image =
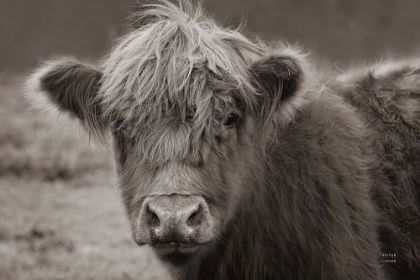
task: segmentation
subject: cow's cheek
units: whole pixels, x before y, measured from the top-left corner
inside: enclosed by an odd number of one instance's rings
[[[143,201],[147,195],[150,191],[150,183],[152,178],[152,174],[146,170],[140,167],[140,165],[130,161],[130,157],[128,157],[126,165],[118,171],[118,181],[117,185],[120,190],[123,201],[124,206],[126,210],[131,226],[134,229],[138,220],[140,210],[142,206]]]
[[[205,196],[208,200],[210,211],[215,223],[218,226],[214,227],[219,231],[219,234],[223,232],[227,224],[234,216],[238,207],[238,203],[241,197],[241,186],[242,182],[234,163],[236,156],[236,151],[231,151],[230,156],[228,157],[218,157],[216,153],[212,154],[203,170],[202,177],[208,186],[203,192]]]

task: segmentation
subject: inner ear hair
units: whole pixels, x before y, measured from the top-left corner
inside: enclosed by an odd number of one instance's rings
[[[34,71],[27,80],[25,85],[26,89],[26,96],[33,105],[42,111],[57,117],[57,113],[63,112],[70,116],[80,119],[89,132],[98,136],[103,135],[106,127],[101,117],[102,112],[98,95],[103,72],[97,67],[93,65],[81,62],[76,59],[67,57],[62,57],[47,61]]]
[[[257,83],[257,88],[266,93],[277,95],[280,99],[280,101],[285,101],[291,97],[299,88],[303,76],[303,72],[298,63],[294,58],[286,56],[281,56],[271,55],[256,62],[252,65],[252,70],[255,76]]]
[[[294,121],[299,111],[303,109],[322,89],[322,85],[313,78],[310,65],[307,60],[307,55],[302,53],[299,48],[291,46],[282,46],[277,49],[271,50],[267,50],[266,54],[254,59],[250,67],[250,76],[257,92],[258,104],[256,114],[262,125],[271,127],[271,124],[280,125],[285,125]]]
[[[95,104],[100,81],[102,76],[102,72],[94,66],[82,63],[73,59],[61,59],[50,64],[49,69],[40,79],[41,89],[46,92],[49,99],[60,109],[70,113],[84,121],[93,113],[98,114],[98,108]]]

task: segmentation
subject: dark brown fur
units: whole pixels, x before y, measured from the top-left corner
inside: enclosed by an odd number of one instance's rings
[[[378,225],[379,238],[383,253],[394,253],[397,257],[397,264],[385,264],[387,271],[397,279],[419,279],[420,273],[420,134],[420,88],[413,89],[413,85],[418,87],[420,79],[419,70],[406,67],[383,77],[375,78],[371,73],[356,82],[358,83],[349,89],[339,89],[347,102],[356,108],[358,113],[366,120],[369,134],[367,145],[375,156],[371,166],[371,176],[374,180],[370,194],[374,203],[378,207],[381,219]]]

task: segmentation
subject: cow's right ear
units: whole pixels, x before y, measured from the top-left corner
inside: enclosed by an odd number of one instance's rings
[[[38,108],[47,112],[55,111],[64,112],[73,117],[80,119],[89,132],[96,134],[101,134],[105,131],[106,125],[101,118],[101,112],[100,101],[98,94],[102,76],[102,71],[98,68],[92,65],[82,63],[72,58],[60,58],[53,60],[47,61],[30,76],[26,83],[26,94],[29,100]]]

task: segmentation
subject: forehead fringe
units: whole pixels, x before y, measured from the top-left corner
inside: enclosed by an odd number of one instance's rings
[[[104,104],[104,116],[110,116],[117,112],[121,116],[131,121],[144,122],[167,115],[174,114],[175,110],[182,114],[190,109],[194,109],[204,121],[206,113],[211,115],[209,107],[215,92],[219,91],[236,90],[245,103],[251,103],[252,95],[247,93],[253,90],[248,76],[246,54],[259,54],[263,52],[262,45],[252,42],[236,30],[232,30],[220,27],[217,23],[205,14],[200,5],[192,4],[188,1],[181,1],[180,7],[166,1],[161,1],[157,4],[146,5],[144,9],[133,16],[140,27],[123,37],[104,62],[104,76],[101,88],[101,100]]]

